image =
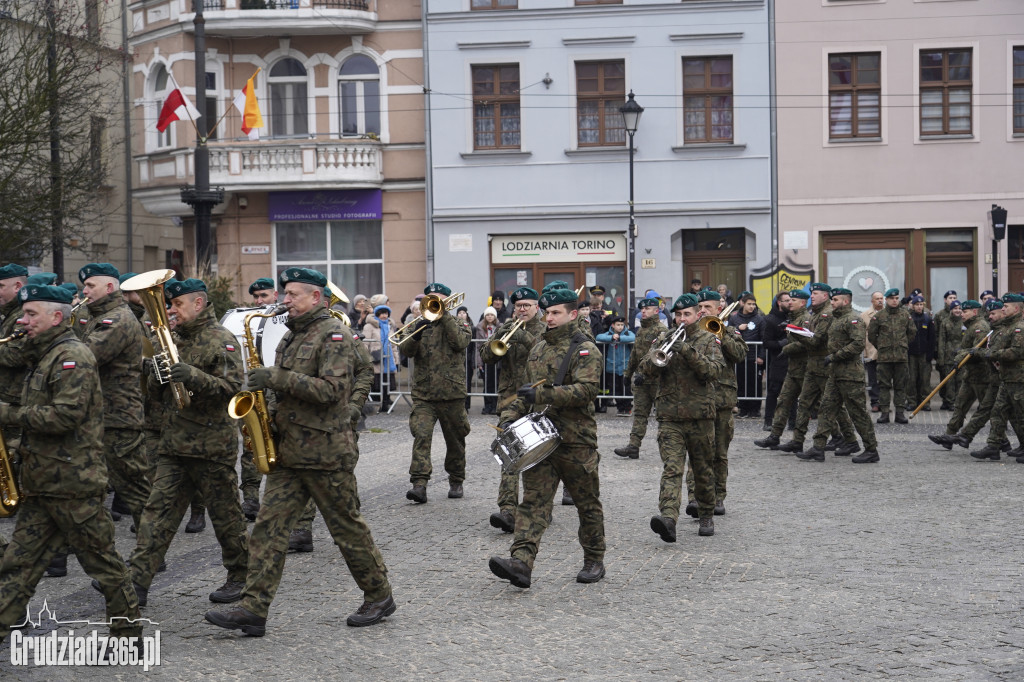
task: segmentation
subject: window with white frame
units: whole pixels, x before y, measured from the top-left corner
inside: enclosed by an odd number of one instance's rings
[[[292,57],[280,60],[272,66],[267,80],[270,94],[268,112],[270,120],[271,137],[277,138],[306,136],[308,132],[308,104],[307,87],[308,81],[307,72],[302,63]]]
[[[172,144],[172,125],[167,127],[162,133],[156,130],[156,125],[160,110],[173,88],[166,67],[162,64],[156,64],[150,77],[152,92],[153,112],[152,116],[153,146],[157,149],[169,148]]]
[[[881,136],[881,52],[845,53],[829,55],[829,138],[833,139],[866,137],[876,138]]]
[[[972,49],[922,50],[920,54],[920,131],[922,136],[961,134],[972,134]]]
[[[365,55],[353,55],[344,62],[339,71],[340,130],[342,136],[352,136],[373,134],[379,136],[381,131],[380,80],[379,68],[373,59]]]
[[[288,267],[307,267],[320,271],[352,298],[359,293],[369,296],[384,292],[382,231],[380,220],[349,220],[345,221],[279,222],[274,224],[275,236],[275,271],[278,277]]]
[[[1014,134],[1024,134],[1024,46],[1013,46],[1013,128]]]

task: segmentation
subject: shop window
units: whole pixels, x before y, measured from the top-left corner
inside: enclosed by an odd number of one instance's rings
[[[906,266],[906,250],[902,248],[860,249],[827,249],[827,282],[830,286],[849,288],[853,293],[853,308],[858,311],[864,311],[871,307],[870,297],[873,291],[884,291],[894,286],[904,293],[907,289],[905,280]]]
[[[972,127],[972,49],[953,49],[949,50],[925,50],[920,53],[920,128],[922,136],[957,134],[971,134]]]
[[[278,276],[286,269],[295,266],[313,268],[325,274],[351,298],[360,293],[369,296],[384,291],[382,232],[380,220],[311,222],[287,222],[275,223],[275,270]]]
[[[577,62],[576,66],[578,146],[582,147],[595,146],[624,146],[626,137],[622,117],[619,108],[625,103],[625,67],[623,59],[597,62]]]
[[[503,65],[477,65],[472,67],[474,118],[474,149],[519,149],[521,145],[520,123],[519,70],[518,64],[507,64]]]
[[[834,139],[866,137],[872,138],[881,137],[881,109],[880,52],[864,53],[834,54],[829,56],[829,138]]]
[[[271,67],[268,82],[270,97],[268,112],[270,121],[271,137],[278,138],[307,136],[308,132],[308,116],[307,73],[305,68],[297,59],[286,58],[279,61]]]
[[[471,5],[471,10],[513,9],[518,8],[518,0],[472,0]]]
[[[1013,49],[1013,128],[1015,134],[1024,134],[1024,46],[1015,46]]]
[[[689,57],[683,59],[683,85],[684,143],[731,143],[733,139],[733,77],[731,56]]]
[[[341,123],[340,128],[342,136],[371,135],[380,136],[381,126],[380,76],[378,65],[367,55],[354,55],[345,61],[339,72],[339,92]]]

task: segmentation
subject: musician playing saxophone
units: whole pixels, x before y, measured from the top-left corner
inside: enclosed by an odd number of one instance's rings
[[[604,558],[605,542],[603,508],[600,500],[596,424],[592,404],[599,388],[604,362],[597,346],[577,330],[577,296],[572,289],[546,290],[539,298],[539,307],[547,311],[546,330],[528,354],[526,384],[517,391],[519,398],[501,412],[502,429],[530,412],[544,410],[561,437],[561,443],[549,457],[522,473],[523,499],[516,511],[514,537],[509,558],[491,557],[489,567],[494,574],[520,588],[530,588],[532,570],[540,541],[551,520],[554,497],[561,480],[577,508],[580,523],[578,537],[583,550],[584,563],[576,578],[580,583],[595,583],[605,576]]]
[[[9,339],[17,329],[17,321],[21,316],[21,302],[17,294],[26,283],[29,271],[22,265],[11,263],[0,268],[0,338]],[[20,404],[22,386],[27,370],[20,357],[15,357],[9,361],[0,360],[0,401],[15,406]],[[2,435],[9,451],[14,452],[20,437],[20,428],[16,425],[2,425]],[[20,343],[16,338],[0,346],[0,356],[16,354],[16,346]],[[7,544],[6,539],[0,534],[0,557]]]
[[[665,332],[641,363],[638,371],[646,377],[658,377],[659,386],[655,404],[659,429],[658,440],[663,466],[659,498],[659,515],[652,517],[649,527],[666,542],[676,542],[676,525],[680,509],[685,460],[688,453],[694,474],[694,494],[698,506],[699,535],[709,536],[714,534],[713,514],[716,501],[714,468],[716,399],[717,381],[725,366],[720,339],[701,328],[699,323],[698,296],[694,294],[682,294],[674,303],[672,309],[676,326],[685,327],[685,338],[675,341],[668,363],[661,367],[654,362],[654,354],[671,333]]]

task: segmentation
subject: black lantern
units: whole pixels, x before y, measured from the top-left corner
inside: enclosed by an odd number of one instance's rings
[[[1002,240],[1005,236],[1007,216],[1007,210],[997,205],[993,204],[990,212],[992,225],[993,229],[994,239],[998,241]]]
[[[629,93],[627,102],[619,108],[623,121],[624,127],[629,139],[629,197],[628,260],[627,264],[629,275],[628,281],[629,287],[627,302],[630,311],[635,309],[636,303],[635,270],[635,241],[637,230],[635,221],[634,204],[634,136],[637,130],[640,118],[644,110],[635,100],[632,89]]]

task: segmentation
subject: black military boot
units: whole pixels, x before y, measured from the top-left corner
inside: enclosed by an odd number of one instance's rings
[[[209,595],[209,601],[217,603],[232,603],[242,599],[245,586],[245,582],[233,581],[228,579],[223,586]]]
[[[855,440],[850,442],[844,443],[838,447],[835,452],[835,456],[849,456],[856,453],[861,449],[859,443]]]
[[[689,516],[693,518],[698,518],[699,514],[697,501],[689,501],[685,508],[685,513]]]
[[[890,420],[889,413],[887,412],[882,412],[876,421],[877,424],[889,424]]]
[[[946,434],[940,435],[928,435],[929,440],[936,444],[940,445],[946,449],[951,451],[953,443],[953,436]]]
[[[1009,457],[1019,458],[1020,457],[1024,457],[1024,443],[1022,445],[1014,449],[1007,453]]]
[[[792,440],[775,448],[779,451],[789,453],[798,453],[803,451],[803,443],[795,440]]]
[[[621,448],[614,449],[615,454],[621,457],[626,457],[632,459],[639,459],[639,448],[630,444]]]
[[[1009,440],[1004,440],[1000,447],[1000,451],[1008,453],[1012,450],[1012,445]]]
[[[714,536],[714,523],[713,518],[699,518],[699,528],[698,532],[699,536]]]
[[[111,510],[120,514],[123,516],[131,516],[131,510],[115,490],[115,492],[111,505]]]
[[[260,503],[258,499],[252,498],[248,498],[243,501],[242,508],[243,513],[247,520],[251,522],[256,520],[256,518],[260,509]]]
[[[971,456],[977,459],[998,461],[1000,458],[1000,447],[986,444],[986,446],[979,450],[970,451]]]
[[[589,560],[585,560],[583,567],[578,573],[576,578],[577,582],[586,584],[598,582],[605,576],[605,568],[603,562]]]
[[[349,616],[346,621],[347,625],[354,627],[362,627],[371,625],[376,623],[395,612],[396,606],[392,595],[388,595],[385,599],[375,602],[364,601],[364,602],[355,613]]]
[[[413,488],[406,493],[406,498],[420,504],[427,503],[427,494],[425,485],[418,484],[413,486]]]
[[[780,439],[778,436],[770,435],[763,439],[755,440],[754,443],[757,447],[772,449],[777,449],[780,444]]]
[[[313,544],[311,532],[310,530],[293,529],[289,535],[288,552],[313,552]]]
[[[867,449],[862,453],[852,458],[851,463],[876,463],[880,461],[880,456],[876,449]]]
[[[824,452],[834,451],[844,442],[840,435],[835,435],[828,441],[824,447]]]
[[[896,411],[894,421],[899,424],[908,424],[909,422],[903,411]]]
[[[448,498],[453,499],[459,499],[464,496],[463,485],[460,483],[450,483],[450,488],[448,494]]]
[[[968,448],[970,444],[972,439],[958,433],[951,437],[952,442],[957,445],[963,448]]]
[[[563,486],[563,493],[561,503],[564,506],[574,506],[574,501],[571,495],[567,489]]]
[[[188,533],[197,533],[203,531],[206,526],[206,520],[205,509],[193,507],[190,518],[186,525],[185,532]]]
[[[264,637],[265,631],[266,619],[259,617],[242,607],[237,607],[221,611],[210,611],[205,614],[205,619],[209,622],[220,627],[233,630],[238,629],[246,635],[257,637]]]
[[[715,504],[713,515],[725,515],[725,510],[724,501],[720,501]]]
[[[48,565],[45,572],[48,577],[63,577],[67,575],[67,560],[68,554],[65,552],[59,552],[53,556]]]
[[[509,558],[495,557],[491,557],[489,561],[489,567],[492,572],[501,579],[507,580],[514,586],[525,589],[530,587],[532,570],[521,560],[513,557]]]
[[[506,533],[510,533],[514,532],[515,526],[515,520],[513,514],[508,511],[499,511],[499,512],[491,514],[489,521],[491,526],[500,529]]]
[[[668,543],[672,543],[676,542],[676,521],[670,518],[658,515],[651,518],[650,522],[650,526],[653,531],[660,536],[662,540]]]
[[[796,453],[796,456],[801,459],[807,461],[818,461],[823,462],[825,459],[825,450],[815,445],[803,452]]]

